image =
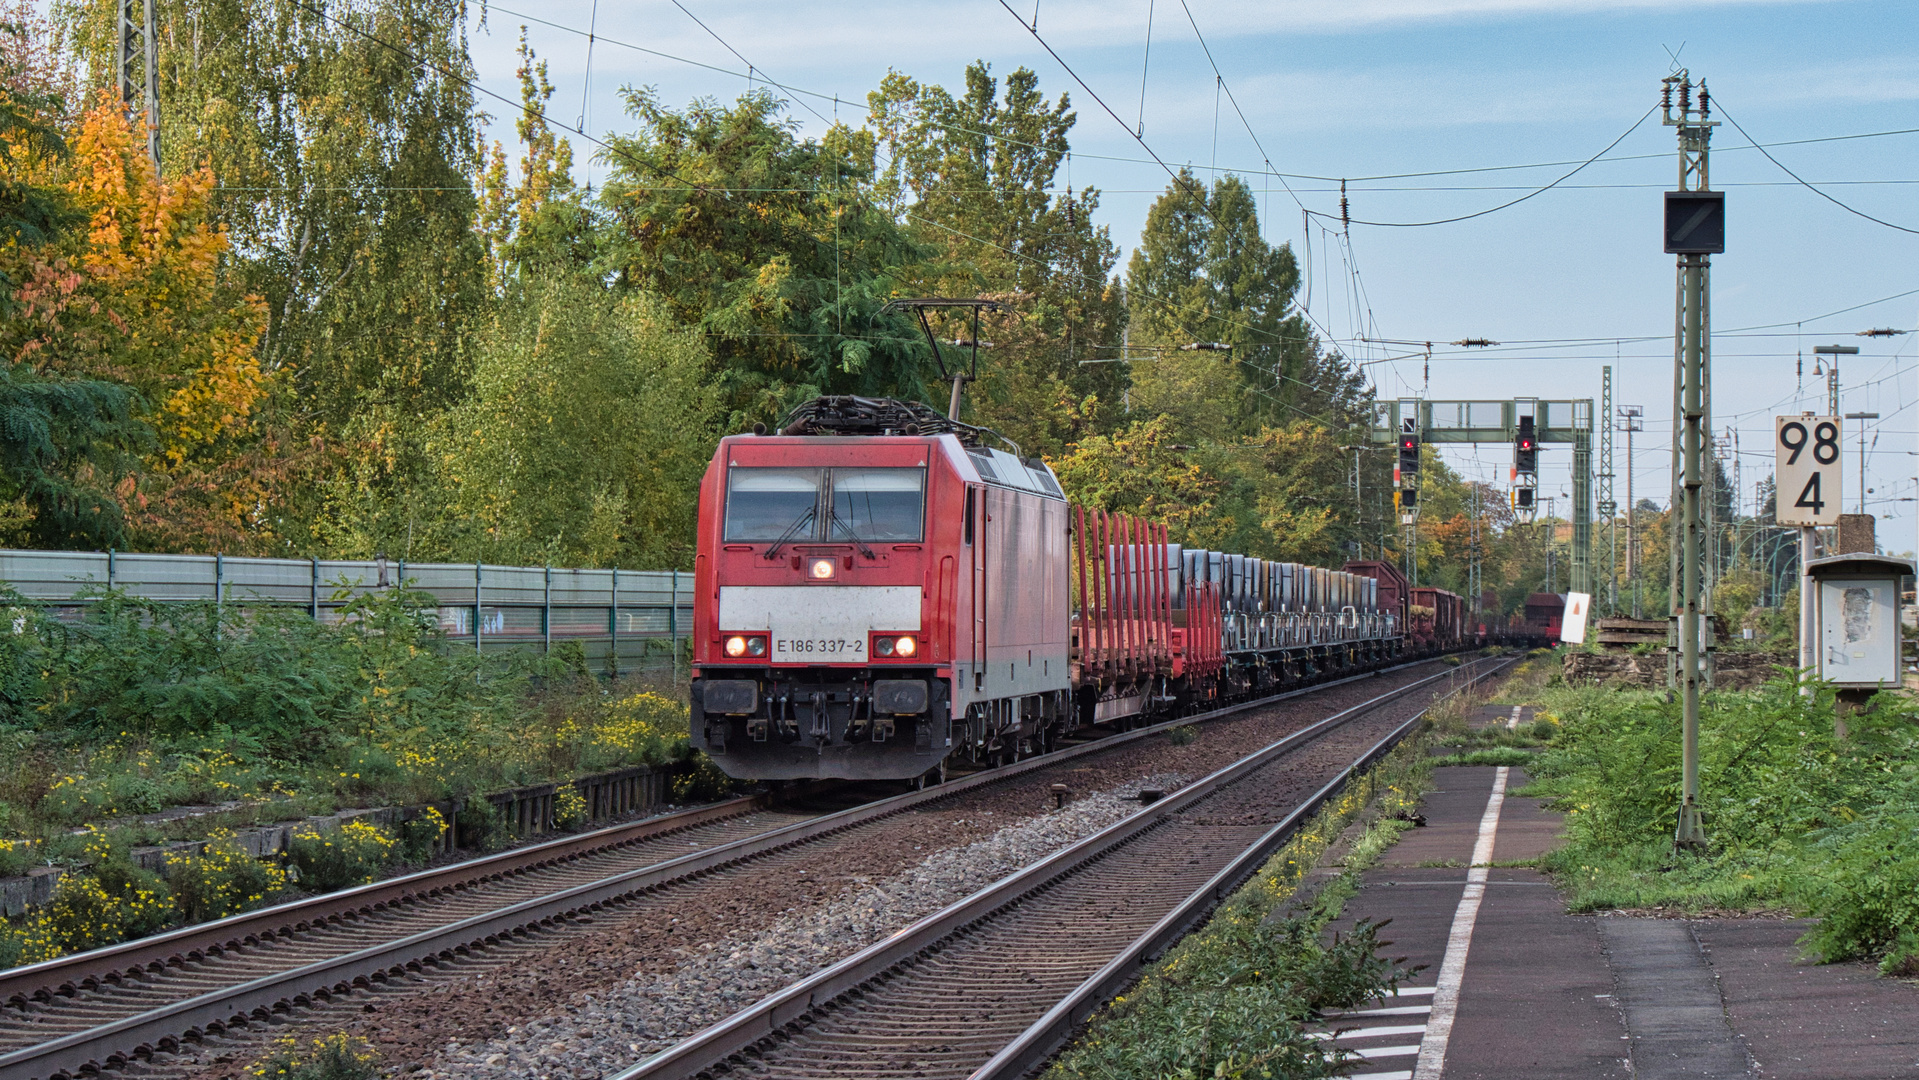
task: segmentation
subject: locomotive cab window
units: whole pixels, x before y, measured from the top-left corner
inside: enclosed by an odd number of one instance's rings
[[[832,469],[830,478],[833,515],[827,537],[829,541],[851,538],[864,542],[919,542],[922,538],[921,528],[923,513],[925,473],[920,468],[862,468],[858,469]]]
[[[926,471],[920,468],[735,467],[729,468],[725,509],[724,536],[727,542],[921,542]]]
[[[811,540],[818,536],[818,510],[824,470],[817,468],[732,467],[729,471],[725,515],[725,539],[730,542],[775,541],[782,539]]]

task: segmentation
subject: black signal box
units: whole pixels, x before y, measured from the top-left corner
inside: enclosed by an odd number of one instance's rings
[[[1664,200],[1664,252],[1672,254],[1718,254],[1725,252],[1725,216],[1724,193],[1713,191],[1667,191]]]
[[[1398,439],[1398,453],[1399,469],[1402,474],[1415,473],[1420,470],[1420,442],[1417,436],[1403,433]]]

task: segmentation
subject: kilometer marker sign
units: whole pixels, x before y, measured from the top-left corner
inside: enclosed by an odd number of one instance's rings
[[[1842,504],[1841,419],[1835,416],[1776,416],[1776,520],[1781,525],[1815,526],[1838,524]]]

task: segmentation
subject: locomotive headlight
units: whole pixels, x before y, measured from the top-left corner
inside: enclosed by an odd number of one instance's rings
[[[742,635],[732,635],[725,639],[724,650],[727,656],[736,658],[746,655],[748,647],[748,639]]]
[[[836,559],[832,557],[820,557],[809,560],[807,567],[807,573],[809,578],[817,581],[830,580],[835,577],[836,569]]]
[[[916,639],[910,635],[897,637],[892,643],[894,654],[901,657],[912,657],[916,655],[917,647]]]
[[[894,656],[895,644],[895,639],[888,637],[877,637],[874,642],[873,650],[876,655],[886,657]]]
[[[767,650],[766,639],[761,637],[750,637],[747,641],[747,654],[754,657],[764,656]]]

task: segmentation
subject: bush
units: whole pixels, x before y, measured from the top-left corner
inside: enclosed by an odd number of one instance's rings
[[[735,781],[703,754],[697,756],[689,770],[673,777],[671,786],[673,802],[681,805],[712,802],[725,798],[732,793],[735,787]]]
[[[166,808],[170,803],[166,789],[158,782],[145,776],[122,774],[107,780],[106,787],[113,811],[122,814],[151,814]]]
[[[157,932],[178,920],[166,884],[159,876],[134,865],[121,850],[109,844],[102,833],[89,837],[89,850],[95,861],[86,868],[64,872],[46,909],[36,917],[37,931],[55,955],[100,947]]]
[[[468,799],[456,817],[456,844],[461,848],[482,852],[494,851],[504,844],[508,836],[506,827],[498,809],[488,800],[481,798]]]
[[[449,829],[447,821],[437,808],[429,806],[419,815],[404,822],[400,830],[400,840],[402,856],[409,863],[422,863],[431,859],[436,852],[439,842]]]
[[[554,816],[557,827],[571,832],[586,824],[589,820],[587,803],[576,784],[570,783],[561,783],[555,793]]]
[[[303,1049],[293,1036],[284,1036],[273,1043],[269,1052],[254,1065],[249,1074],[258,1080],[371,1080],[378,1075],[377,1055],[366,1041],[339,1033],[312,1041]]]
[[[1830,830],[1815,840],[1805,875],[1796,877],[1792,898],[1820,918],[1804,941],[1818,954],[1829,959],[1878,957],[1885,975],[1919,975],[1919,803],[1908,803],[1871,811],[1857,821]]]
[[[298,870],[301,887],[314,892],[325,892],[372,882],[396,854],[400,842],[385,829],[362,820],[352,820],[329,832],[324,832],[309,824],[302,827],[290,838],[288,860]]]
[[[240,847],[229,832],[217,830],[200,853],[170,854],[167,861],[167,880],[180,916],[189,922],[210,921],[269,904],[285,891],[289,879],[286,871],[273,863],[253,857]]]
[[[1194,725],[1188,724],[1174,727],[1167,731],[1169,742],[1175,746],[1185,746],[1193,743],[1199,738],[1199,729]]]

